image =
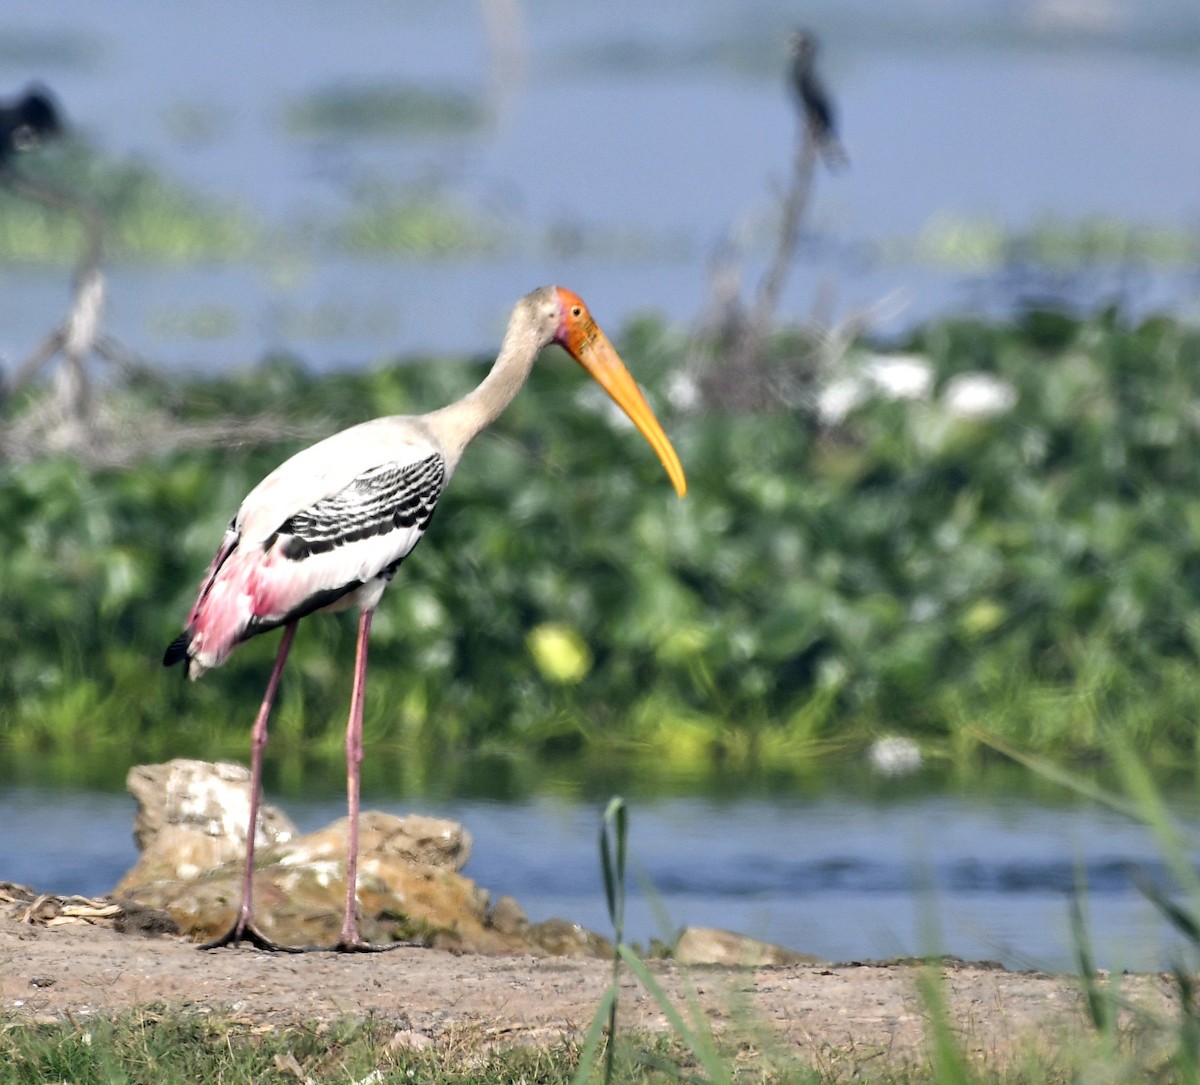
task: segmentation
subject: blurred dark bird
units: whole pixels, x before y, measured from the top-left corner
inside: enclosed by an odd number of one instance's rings
[[[833,106],[826,90],[815,69],[815,61],[818,50],[817,38],[810,32],[801,30],[793,33],[788,38],[788,48],[792,58],[789,76],[799,111],[812,140],[830,168],[840,168],[849,164],[849,160],[838,139]]]
[[[7,102],[0,102],[0,166],[5,165],[13,155],[29,150],[38,145],[45,139],[61,135],[64,129],[57,106],[47,90],[35,85],[30,87],[17,99]]]

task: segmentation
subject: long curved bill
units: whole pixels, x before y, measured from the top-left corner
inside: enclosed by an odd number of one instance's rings
[[[582,301],[570,292],[560,288],[559,293],[563,303],[564,319],[558,340],[568,352],[604,389],[618,406],[623,410],[657,454],[678,494],[682,499],[687,493],[687,483],[679,458],[637,385],[607,337],[596,324]]]

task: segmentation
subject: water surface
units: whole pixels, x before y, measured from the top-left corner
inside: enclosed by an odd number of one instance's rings
[[[353,259],[326,252],[267,257],[233,268],[112,269],[109,326],[128,346],[167,365],[213,367],[253,362],[269,349],[294,349],[318,367],[362,365],[397,352],[492,350],[514,298],[547,280],[569,284],[613,328],[646,308],[688,324],[705,310],[707,265],[722,237],[747,238],[746,283],[754,283],[775,200],[789,167],[795,118],[784,84],[784,39],[798,11],[776,0],[703,0],[650,7],[627,0],[591,11],[547,1],[422,4],[360,0],[339,4],[218,2],[166,12],[150,0],[114,0],[91,8],[64,0],[11,0],[0,14],[0,78],[15,88],[36,75],[56,88],[74,124],[105,154],[143,159],[208,198],[241,204],[269,225],[335,221],[357,205],[364,185],[427,186],[504,225],[510,239],[502,252],[466,259]],[[825,243],[808,248],[782,302],[781,317],[802,320],[822,298],[827,320],[871,309],[869,325],[884,333],[947,310],[1002,312],[1013,303],[1014,284],[959,267],[941,269],[879,259],[879,246],[947,217],[990,217],[1012,230],[1093,215],[1193,231],[1200,216],[1200,141],[1188,137],[1200,112],[1193,46],[1200,40],[1200,10],[1186,0],[1094,5],[901,0],[887,7],[857,1],[806,5],[803,16],[824,38],[823,69],[838,101],[852,169],[820,178],[809,225]],[[314,93],[345,86],[415,86],[464,94],[484,103],[484,122],[472,128],[383,137],[299,131],[288,119]],[[1120,298],[1137,311],[1163,306],[1194,314],[1197,276],[1193,268],[1146,268],[1134,277],[1109,268],[1054,283],[1057,291],[1085,307]],[[67,276],[4,269],[0,353],[19,359],[62,317]],[[226,314],[220,330],[204,336],[179,325],[178,313],[206,306]],[[314,310],[333,319],[303,321]]]
[[[981,801],[931,794],[894,801],[870,802],[848,796],[828,796],[809,801],[674,799],[635,801],[631,806],[629,936],[646,944],[689,924],[728,928],[837,961],[919,954],[935,949],[970,959],[994,959],[1014,968],[1072,969],[1068,895],[1083,876],[1096,955],[1101,966],[1141,970],[1168,967],[1179,946],[1131,881],[1134,867],[1156,880],[1166,881],[1151,834],[1112,813],[1084,803],[1044,806],[1022,799]],[[466,800],[403,804],[367,798],[366,806],[401,813],[416,810],[460,820],[475,838],[474,852],[465,872],[494,895],[512,894],[535,921],[559,915],[601,932],[609,931],[596,842],[603,805],[550,799],[510,803]],[[131,834],[134,800],[116,795],[8,787],[0,791],[0,878],[58,893],[106,894],[137,857]],[[340,801],[283,804],[303,830],[313,830],[344,813]]]

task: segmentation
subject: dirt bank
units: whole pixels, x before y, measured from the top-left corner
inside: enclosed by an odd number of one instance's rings
[[[435,1039],[449,1027],[478,1027],[501,1042],[549,1042],[586,1029],[610,972],[606,962],[552,957],[459,955],[411,946],[371,955],[269,954],[243,947],[204,952],[176,937],[121,934],[107,927],[76,923],[48,927],[0,918],[0,1005],[3,1015],[45,1020],[71,1014],[77,1019],[150,1005],[200,1012],[226,1010],[245,1020],[284,1024],[371,1015]],[[690,983],[717,1029],[749,1011],[803,1056],[824,1063],[886,1058],[904,1061],[920,1057],[925,1039],[925,1007],[917,991],[918,967],[905,963],[773,967],[754,970],[680,967],[660,961],[652,969],[668,991],[680,999]],[[1077,985],[1072,978],[954,964],[945,968],[946,995],[965,1050],[992,1063],[1031,1041],[1054,1043],[1084,1025]],[[1174,999],[1164,976],[1130,976],[1123,979],[1122,992],[1132,1003],[1159,1013],[1172,1013]],[[656,1004],[630,980],[624,996],[627,1023],[655,1030],[668,1027]]]

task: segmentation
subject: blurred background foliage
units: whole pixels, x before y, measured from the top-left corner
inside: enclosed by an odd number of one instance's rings
[[[697,407],[683,391],[692,380],[687,339],[654,318],[631,324],[619,344],[679,449],[692,489],[681,503],[646,448],[558,351],[548,351],[521,397],[468,454],[423,543],[406,563],[374,620],[366,731],[374,755],[430,765],[469,751],[504,758],[646,759],[665,771],[808,773],[824,753],[899,732],[954,761],[981,756],[980,730],[1031,750],[1090,759],[1118,732],[1160,768],[1188,766],[1195,757],[1196,668],[1200,637],[1200,330],[1160,317],[1132,326],[1113,311],[1083,319],[1032,309],[1011,324],[948,320],[921,327],[895,347],[933,372],[929,394],[905,401],[871,394],[832,419],[814,389],[797,408],[745,413]],[[255,639],[197,685],[159,667],[163,647],[178,631],[225,524],[248,489],[296,446],[371,415],[423,411],[461,396],[481,378],[485,364],[439,358],[317,377],[296,359],[278,355],[254,370],[176,382],[133,381],[110,390],[125,417],[187,425],[270,413],[296,427],[296,441],[231,440],[218,447],[149,454],[118,470],[52,457],[0,464],[0,746],[9,765],[89,762],[91,774],[168,756],[240,757],[276,644],[274,635]],[[339,766],[354,635],[352,618],[323,616],[302,626],[272,731],[272,755],[293,778]],[[1009,393],[1010,407],[971,413],[950,403],[953,382],[982,375]],[[771,340],[769,365],[781,374],[812,369],[812,355],[794,335]],[[885,357],[859,344],[825,378],[847,379]],[[18,419],[48,393],[34,389],[12,408]]]
[[[41,155],[35,184],[82,210],[91,209],[103,218],[106,244],[112,256],[135,264],[187,264],[197,261],[243,261],[262,249],[266,233],[245,209],[194,193],[137,158],[114,162],[81,142],[74,141],[52,148]],[[62,206],[47,206],[30,199],[23,191],[14,192],[0,185],[0,264],[24,268],[74,264],[84,243],[84,229],[79,214],[64,213]],[[87,193],[84,201],[77,194]]]

